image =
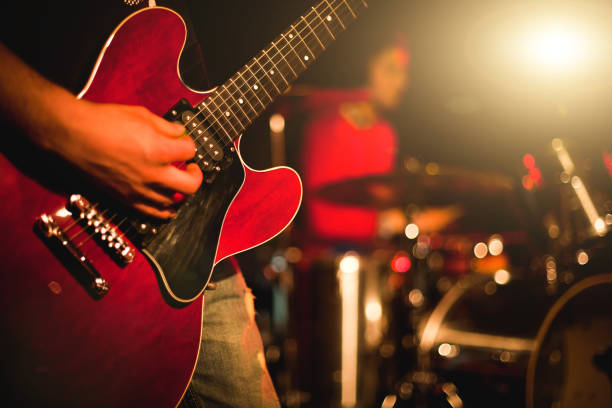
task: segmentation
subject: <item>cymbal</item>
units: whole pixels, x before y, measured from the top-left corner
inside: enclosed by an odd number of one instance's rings
[[[484,172],[452,166],[448,166],[430,163],[426,166],[408,170],[402,170],[389,174],[375,174],[341,180],[327,184],[316,190],[316,196],[336,204],[367,207],[377,209],[382,209],[403,206],[411,203],[433,205],[448,205],[489,196],[502,196],[514,190],[514,183],[511,178],[499,173],[491,172]]]

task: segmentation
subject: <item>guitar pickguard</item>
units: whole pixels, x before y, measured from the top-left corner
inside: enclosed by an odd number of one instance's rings
[[[181,205],[175,218],[159,227],[159,233],[146,237],[143,243],[143,251],[156,266],[167,289],[175,300],[190,301],[202,292],[210,277],[223,222],[228,208],[244,181],[244,170],[237,156],[228,167],[217,175],[211,183],[203,183],[199,190]]]

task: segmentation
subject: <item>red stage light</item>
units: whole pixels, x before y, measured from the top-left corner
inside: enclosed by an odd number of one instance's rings
[[[604,164],[610,176],[611,178],[612,176],[612,157],[609,152],[604,151],[602,154]]]
[[[534,168],[535,164],[535,159],[533,155],[529,154],[525,154],[523,157],[523,162],[524,166],[528,169],[530,169]]]
[[[404,252],[398,252],[394,257],[391,262],[391,266],[394,271],[400,273],[404,273],[408,271],[411,267],[411,261],[409,255]]]
[[[525,189],[529,191],[533,189],[534,187],[534,182],[530,176],[529,175],[525,175],[522,179],[522,184]]]
[[[529,170],[529,175],[535,184],[539,186],[541,184],[542,180],[542,176],[541,172],[538,167],[534,167]]]

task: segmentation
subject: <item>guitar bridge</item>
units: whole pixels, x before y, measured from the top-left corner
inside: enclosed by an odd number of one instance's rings
[[[115,259],[123,266],[132,262],[135,256],[135,251],[122,236],[106,217],[93,205],[81,195],[74,194],[70,197],[68,209],[72,212],[74,217],[79,220],[83,227],[91,230],[91,236],[102,246],[107,248]]]
[[[36,223],[38,230],[47,240],[49,244],[62,247],[77,261],[85,273],[86,280],[85,285],[88,289],[92,290],[95,295],[99,297],[104,296],[108,291],[110,287],[108,283],[100,274],[80,250],[64,232],[55,221],[52,216],[43,213]]]
[[[58,258],[74,265],[76,269],[68,268],[75,272],[83,272],[74,274],[84,287],[89,290],[94,297],[98,298],[103,296],[108,292],[110,285],[100,274],[80,248],[82,244],[90,238],[96,241],[120,266],[124,266],[132,262],[135,257],[135,250],[123,236],[116,226],[111,224],[111,220],[106,217],[104,211],[99,211],[96,205],[92,204],[81,195],[73,194],[70,198],[67,206],[56,213],[58,220],[49,214],[43,214],[37,219],[35,227],[39,235],[48,246],[59,249]],[[76,225],[80,226],[82,232],[87,232],[88,237],[78,243],[68,236],[66,231]]]

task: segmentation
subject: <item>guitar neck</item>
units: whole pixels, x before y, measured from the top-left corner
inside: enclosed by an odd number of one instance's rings
[[[323,0],[307,11],[237,72],[227,81],[208,96],[198,107],[211,125],[220,135],[235,140],[276,98],[287,90],[292,82],[314,62],[317,58],[357,17],[367,5],[366,0]]]

